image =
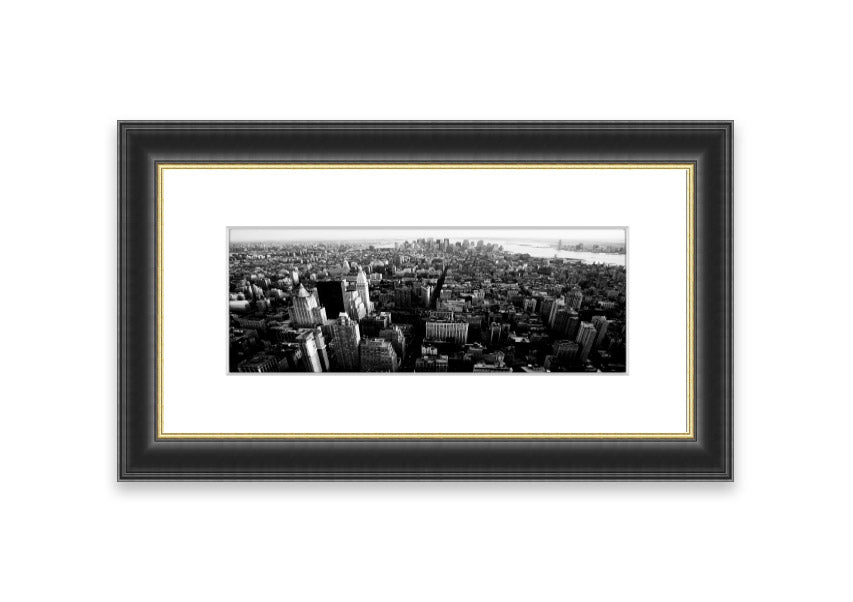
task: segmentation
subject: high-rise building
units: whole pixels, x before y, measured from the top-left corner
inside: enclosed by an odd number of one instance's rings
[[[489,344],[493,346],[500,344],[501,326],[499,322],[495,322],[490,324],[489,331]]]
[[[336,371],[359,371],[359,345],[361,338],[358,323],[354,321],[345,313],[341,313],[336,321],[331,325],[332,339],[329,344],[333,353],[332,364]]]
[[[307,291],[301,284],[293,298],[293,306],[290,313],[291,319],[296,327],[312,327],[324,321],[325,317],[325,312],[319,312],[319,305],[315,296]]]
[[[505,344],[508,339],[511,325],[507,323],[494,322],[489,325],[489,345],[494,346]]]
[[[321,368],[323,372],[329,372],[331,368],[330,362],[326,346],[325,338],[321,327],[317,326],[314,330],[314,338],[320,364]]]
[[[421,305],[425,307],[430,307],[431,302],[432,298],[433,288],[432,286],[427,284],[428,285],[422,285],[419,289],[419,293]]]
[[[306,328],[300,330],[297,336],[297,341],[301,348],[303,364],[305,371],[317,373],[323,372],[323,370],[319,355],[318,348],[315,338],[315,330]]]
[[[405,336],[401,328],[396,325],[390,324],[387,328],[382,329],[379,333],[379,337],[383,338],[391,343],[399,360],[402,362],[405,358],[406,350]]]
[[[363,337],[378,337],[381,330],[385,329],[390,325],[392,320],[390,312],[379,312],[379,313],[367,316],[359,320],[360,331]]]
[[[428,321],[426,324],[426,339],[438,341],[451,341],[460,344],[466,343],[469,323],[461,321]]]
[[[569,307],[576,310],[580,309],[583,301],[583,294],[580,290],[576,290],[566,294],[566,302]]]
[[[319,304],[326,308],[327,316],[334,318],[342,312],[346,312],[346,308],[344,298],[346,291],[346,286],[345,281],[337,280],[331,280],[329,281],[320,281],[316,283],[316,289],[319,299]]]
[[[554,343],[553,350],[554,361],[560,366],[567,367],[576,363],[579,357],[580,351],[580,346],[577,342],[566,340],[561,340]]]
[[[362,339],[360,345],[360,368],[362,372],[396,372],[399,365],[399,360],[391,342],[381,338],[371,338],[367,339]]]
[[[569,318],[566,326],[566,330],[565,335],[570,339],[574,339],[576,336],[580,326],[580,319],[577,313],[575,311]]]
[[[540,306],[540,315],[543,317],[543,321],[548,327],[553,328],[557,310],[558,311],[561,307],[562,301],[551,297],[546,297],[542,302]]]
[[[357,290],[347,291],[345,296],[346,312],[351,319],[358,321],[365,317],[368,312],[363,302],[363,298],[359,294]]]
[[[580,348],[578,359],[582,363],[586,362],[589,354],[593,347],[597,334],[595,327],[592,323],[583,321],[580,325],[576,339],[576,341]]]
[[[410,287],[401,287],[394,290],[394,302],[396,307],[407,308],[413,306],[413,289]]]
[[[592,318],[592,324],[596,327],[597,335],[594,344],[594,348],[599,348],[602,344],[607,333],[610,322],[604,315],[597,315]]]
[[[359,266],[356,284],[356,289],[358,294],[361,299],[367,313],[371,313],[373,310],[370,300],[368,279],[363,269]]]
[[[570,309],[566,308],[562,308],[557,310],[554,321],[553,328],[556,332],[562,335],[566,335],[569,320],[572,316],[577,314]]]

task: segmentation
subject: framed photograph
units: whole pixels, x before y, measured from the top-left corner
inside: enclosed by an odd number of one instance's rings
[[[239,479],[511,479],[732,480],[732,129],[730,121],[696,122],[122,122],[118,123],[119,289],[118,478],[122,480]]]

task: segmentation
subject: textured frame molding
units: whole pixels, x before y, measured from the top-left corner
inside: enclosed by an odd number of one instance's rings
[[[119,122],[119,179],[119,425],[118,475],[120,480],[230,479],[648,479],[732,480],[732,122]],[[695,165],[695,221],[696,243],[694,292],[695,432],[690,439],[488,439],[259,439],[163,438],[157,436],[157,236],[156,177],[158,164],[185,163],[686,163]]]

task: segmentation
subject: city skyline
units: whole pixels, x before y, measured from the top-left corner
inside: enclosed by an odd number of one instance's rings
[[[230,244],[245,243],[307,242],[349,242],[379,240],[386,240],[402,242],[413,238],[448,238],[453,241],[489,239],[496,240],[562,240],[569,242],[599,242],[611,244],[625,244],[627,236],[625,228],[604,227],[598,228],[563,227],[549,227],[545,228],[519,227],[470,228],[413,227],[409,228],[395,227],[382,228],[371,227],[235,227],[229,229],[229,240]]]
[[[516,373],[625,372],[627,323],[626,228],[279,228],[229,228],[229,371],[236,373],[360,372],[377,373]]]

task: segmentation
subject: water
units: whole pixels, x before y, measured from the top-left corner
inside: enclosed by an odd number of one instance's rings
[[[555,246],[549,246],[538,243],[532,243],[522,244],[503,242],[502,245],[505,251],[513,253],[526,253],[534,257],[545,258],[555,258],[580,260],[586,263],[601,263],[609,265],[626,266],[626,257],[624,254],[604,253],[598,253],[579,251],[562,250],[558,251]]]
[[[522,243],[516,241],[502,240],[492,240],[488,241],[503,246],[505,252],[516,253],[527,253],[533,257],[544,258],[555,258],[579,260],[585,263],[600,263],[608,265],[626,266],[626,258],[625,254],[583,252],[579,251],[562,250],[558,251],[555,244],[551,243],[530,242]],[[395,241],[377,241],[370,243],[379,248],[393,248]]]

